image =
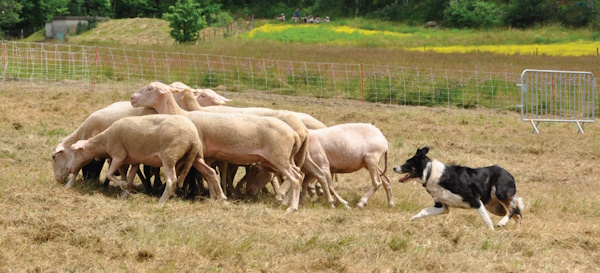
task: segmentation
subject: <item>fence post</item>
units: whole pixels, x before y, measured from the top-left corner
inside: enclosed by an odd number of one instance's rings
[[[251,84],[253,85],[251,85],[253,92],[254,90],[254,85],[253,70],[251,58],[248,58],[249,62],[250,69],[251,73]]]
[[[266,65],[266,61],[267,60],[263,59],[263,67],[265,75],[265,90],[268,94],[268,81]]]
[[[183,65],[181,53],[179,53],[180,64],[181,72],[181,82],[184,83],[185,83],[184,80]]]
[[[113,56],[112,50],[110,47],[109,49],[111,56],[111,60],[113,64],[113,71],[114,79],[115,91],[116,89],[117,75],[117,71],[114,59],[114,54]]]
[[[206,55],[208,70],[207,72],[209,77],[209,83],[211,89],[213,86],[212,80],[212,76],[210,64],[210,60],[208,55]]]
[[[308,79],[307,64],[306,61],[304,62],[305,70],[304,81],[306,85],[306,96],[308,97],[309,88],[308,85],[309,82]]]
[[[3,51],[3,57],[2,55],[3,63],[3,78],[5,87],[6,89],[6,67],[7,69],[6,62],[5,43],[6,42],[2,41]]]
[[[144,80],[143,65],[141,59],[140,53],[138,49],[137,54],[138,52],[138,58],[140,63],[140,67],[142,79],[143,82]]]
[[[335,69],[335,67],[333,63],[331,63],[332,74],[333,78],[334,88],[334,96],[332,97],[336,98],[336,91],[337,93],[336,86]]]
[[[220,55],[221,64],[222,64],[223,77],[222,84],[225,85],[226,85],[226,70],[224,65],[223,56],[224,55]]]
[[[347,64],[345,64],[345,68],[347,81],[347,87],[348,85],[347,91],[347,95],[349,99],[350,96],[350,88],[349,77],[348,73]]]
[[[392,90],[391,80],[391,76],[389,66],[387,66],[388,77],[389,91],[390,99],[389,103],[391,106],[392,100],[392,92],[393,88]]]
[[[282,91],[282,80],[280,72],[280,68],[279,65],[278,60],[276,60],[277,72],[278,72],[277,74],[277,78],[280,83],[279,91],[279,95],[281,95]]]
[[[98,49],[96,46],[95,57],[95,62],[94,79],[94,91],[96,91],[96,85],[97,69],[98,53]]]
[[[360,66],[361,78],[361,105],[364,105],[364,83],[363,70],[363,66],[361,62]]]

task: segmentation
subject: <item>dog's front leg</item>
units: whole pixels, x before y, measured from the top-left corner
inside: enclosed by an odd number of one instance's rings
[[[478,212],[486,224],[493,230],[494,230],[494,228],[490,217],[486,210],[484,205],[480,199],[479,201],[480,205],[477,209]]]
[[[436,202],[434,207],[432,207],[426,208],[422,210],[417,214],[410,218],[410,221],[420,218],[428,216],[433,216],[441,214],[448,213],[448,207],[442,203]]]

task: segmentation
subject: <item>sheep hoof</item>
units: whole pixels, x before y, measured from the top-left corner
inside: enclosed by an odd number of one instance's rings
[[[364,207],[366,204],[362,202],[359,202],[357,205],[358,208],[360,209],[364,208]]]
[[[123,191],[121,194],[121,200],[125,200],[129,198],[128,197],[130,196],[130,193],[126,191]]]
[[[297,212],[297,208],[295,208],[289,207],[288,209],[287,207],[286,214],[290,213]]]

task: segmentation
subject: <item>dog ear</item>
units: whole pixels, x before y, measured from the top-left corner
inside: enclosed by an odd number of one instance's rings
[[[429,149],[427,146],[423,147],[422,149],[418,149],[417,154],[420,154],[424,156],[428,153]]]

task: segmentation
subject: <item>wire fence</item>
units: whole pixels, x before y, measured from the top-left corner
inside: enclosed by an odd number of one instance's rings
[[[59,82],[67,80],[101,85],[122,83],[133,84],[143,84],[153,81],[170,82],[181,81],[193,87],[212,88],[221,86],[230,91],[250,90],[254,92],[262,92],[309,97],[351,99],[382,103],[427,106],[440,106],[469,108],[482,107],[511,111],[520,110],[516,107],[520,102],[520,90],[516,84],[520,82],[520,73],[504,73],[364,64],[330,63],[259,59],[243,57],[137,50],[117,48],[3,41],[0,59],[2,80],[0,91],[9,84],[17,82]]]

